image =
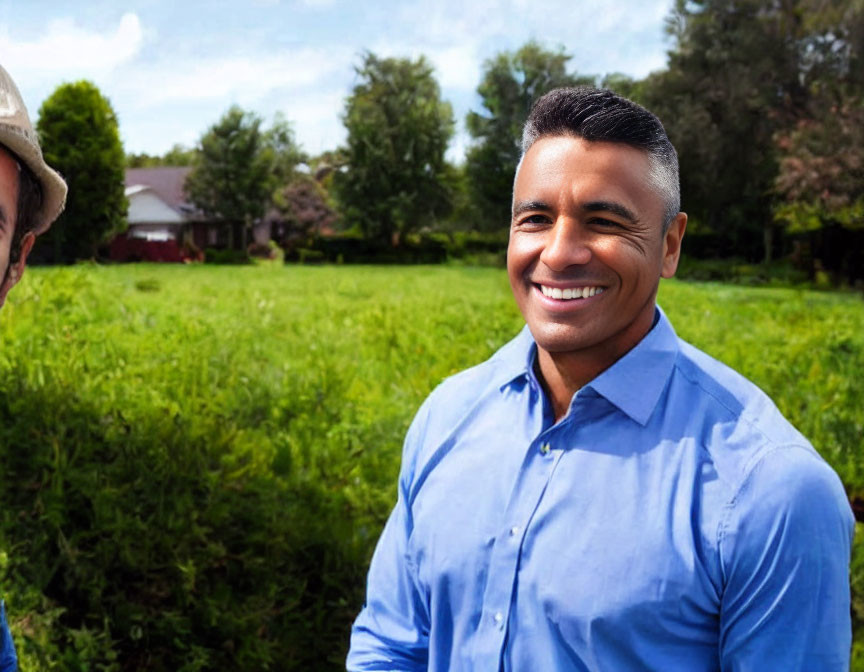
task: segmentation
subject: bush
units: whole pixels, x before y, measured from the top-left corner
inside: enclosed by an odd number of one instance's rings
[[[783,260],[767,264],[758,264],[748,263],[739,258],[711,259],[698,259],[688,256],[682,256],[675,276],[684,280],[721,282],[752,286],[768,285],[773,286],[799,286],[807,284],[807,275],[793,266],[791,262]]]
[[[488,356],[523,326],[503,273],[498,269],[288,267],[263,264],[226,270],[202,265],[84,266],[30,270],[10,297],[0,324],[0,422],[0,580],[24,672],[35,670],[343,670],[350,624],[362,604],[365,571],[380,529],[394,501],[401,442],[411,417],[429,390],[445,377]],[[661,284],[660,300],[681,336],[735,367],[765,389],[839,473],[850,493],[864,493],[860,438],[864,429],[864,338],[860,329],[861,301],[854,295],[671,282]],[[856,634],[864,636],[864,541],[857,537],[852,575]]]
[[[430,237],[409,237],[398,247],[393,247],[374,240],[349,236],[315,238],[305,246],[296,248],[286,253],[285,262],[318,262],[360,264],[435,264],[444,262],[447,258],[447,249],[443,243]]]
[[[205,263],[210,264],[229,265],[250,264],[251,260],[247,251],[243,250],[224,249],[208,248],[205,252]]]
[[[277,255],[278,246],[275,242],[271,241],[268,243],[262,243],[252,242],[247,247],[246,253],[249,258],[268,259],[274,259]]]
[[[349,234],[331,237],[314,238],[286,253],[286,262],[312,262],[372,264],[438,264],[450,260],[466,265],[504,266],[506,261],[507,233],[493,233],[458,232],[454,233],[429,233],[408,235],[400,246],[396,247],[356,235]]]

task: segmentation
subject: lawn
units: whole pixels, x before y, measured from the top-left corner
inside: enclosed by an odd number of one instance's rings
[[[0,321],[0,452],[7,474],[0,492],[1,584],[22,658],[22,669],[340,669],[350,621],[362,599],[363,577],[373,543],[393,500],[402,435],[419,403],[441,379],[487,357],[519,330],[521,321],[502,270],[441,267],[183,266],[128,265],[30,269],[11,296]],[[837,469],[850,491],[864,493],[864,303],[859,295],[667,282],[661,286],[660,302],[680,335],[755,380]],[[864,585],[856,585],[856,615],[864,617]],[[864,579],[856,554],[856,582]]]

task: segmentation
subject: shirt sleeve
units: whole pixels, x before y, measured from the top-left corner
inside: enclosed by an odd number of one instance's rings
[[[0,600],[0,672],[15,672],[18,668],[18,661],[16,651],[7,620],[5,609],[5,603]]]
[[[427,670],[429,619],[425,598],[417,582],[415,567],[408,553],[408,542],[412,527],[409,496],[413,470],[413,464],[424,424],[425,408],[421,408],[406,437],[399,483],[398,500],[385,526],[373,556],[368,576],[366,603],[353,625],[347,663],[348,672],[379,670],[406,672]]]
[[[732,502],[721,530],[719,543],[725,581],[721,607],[720,640],[721,671],[726,672],[760,672],[765,670],[842,672],[848,671],[851,642],[850,596],[848,571],[855,522],[839,478],[828,465],[809,450],[799,447],[773,448],[754,465]]]

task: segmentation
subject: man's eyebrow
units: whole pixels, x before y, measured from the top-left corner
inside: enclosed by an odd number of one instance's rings
[[[634,223],[639,222],[638,218],[632,211],[622,204],[610,201],[592,201],[582,205],[581,209],[586,212],[598,212],[603,211],[612,213],[624,218]]]
[[[0,204],[0,225],[4,227],[9,223],[9,219],[5,208]]]
[[[535,201],[521,201],[514,204],[513,209],[513,217],[527,211],[537,210],[544,211],[551,210],[551,206],[547,203],[543,201],[533,200]]]

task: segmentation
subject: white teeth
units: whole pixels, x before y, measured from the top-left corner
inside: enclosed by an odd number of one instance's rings
[[[539,285],[543,295],[554,299],[564,300],[568,300],[592,297],[605,291],[600,287],[588,287],[568,288],[564,289]]]

